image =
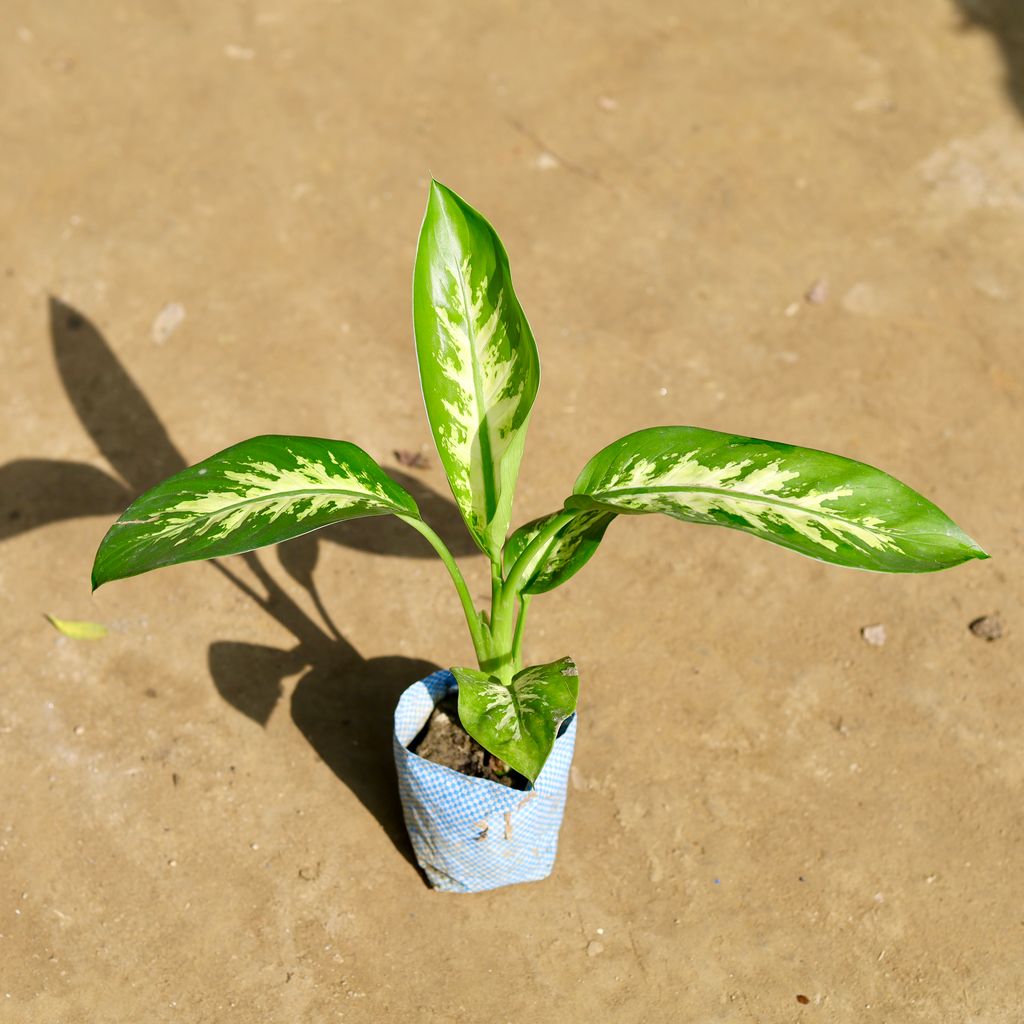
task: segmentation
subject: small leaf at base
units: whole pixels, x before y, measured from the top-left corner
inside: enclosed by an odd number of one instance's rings
[[[455,668],[451,669],[459,684],[459,714],[462,725],[471,736],[487,750],[535,783],[552,749],[560,726],[575,711],[578,697],[578,671],[572,659],[567,657],[546,665],[529,667],[516,674],[509,686],[496,677],[473,669]]]

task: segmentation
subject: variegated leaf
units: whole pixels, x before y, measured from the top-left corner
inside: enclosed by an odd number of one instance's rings
[[[267,435],[245,441],[175,475],[139,497],[110,529],[98,549],[93,571],[93,588],[112,580],[132,576],[162,566],[235,554],[287,540],[328,524],[357,517],[392,513],[419,518],[413,497],[387,476],[371,457],[352,443],[324,439]]]
[[[584,566],[596,550],[608,526],[615,517],[615,513],[604,511],[584,511],[577,514],[534,554],[524,572],[525,585],[519,587],[522,593],[533,595],[550,591],[566,582]],[[509,538],[505,546],[504,556],[506,571],[510,568],[542,531],[560,512],[530,522],[516,530]]]
[[[510,521],[512,498],[523,448],[528,419],[539,383],[539,359],[532,333],[513,290],[506,253],[495,231],[478,212],[440,183],[433,182],[420,236],[414,274],[414,324],[422,390],[433,436],[458,506],[470,531],[485,554],[497,561]]]
[[[577,480],[566,508],[615,511],[628,514],[662,512],[683,521],[716,524],[739,529],[826,562],[882,572],[926,572],[946,568],[973,558],[988,558],[981,548],[933,504],[899,481],[865,464],[820,451],[689,427],[661,427],[642,430],[614,442],[590,461]]]
[[[465,730],[487,750],[504,761],[531,781],[535,781],[550,753],[562,722],[575,711],[578,695],[578,672],[572,659],[567,657],[553,663],[524,669],[507,685],[495,677],[473,669],[455,668],[451,669],[459,684],[459,716]]]

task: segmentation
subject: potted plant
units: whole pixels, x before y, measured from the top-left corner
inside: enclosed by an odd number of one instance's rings
[[[437,450],[468,531],[491,565],[490,608],[477,609],[455,558],[420,513],[412,496],[354,443],[306,437],[262,436],[235,445],[174,476],[140,496],[108,531],[96,554],[92,586],[168,565],[235,554],[289,539],[343,519],[394,514],[426,539],[447,567],[464,611],[477,663],[435,673],[406,690],[395,713],[395,753],[406,821],[418,859],[436,888],[468,892],[546,876],[553,864],[575,734],[578,681],[576,666],[569,657],[538,665],[524,665],[524,630],[531,599],[566,582],[591,558],[614,518],[658,512],[688,522],[736,528],[824,562],[879,572],[930,572],[988,555],[933,504],[892,477],[870,466],[824,452],[685,426],[654,426],[614,441],[586,463],[563,507],[509,533],[513,494],[540,373],[535,340],[514,292],[505,251],[490,223],[452,191],[433,181],[418,246],[413,285],[415,339],[424,401]],[[421,756],[444,731],[474,766],[474,777]],[[445,715],[435,710],[458,696]]]

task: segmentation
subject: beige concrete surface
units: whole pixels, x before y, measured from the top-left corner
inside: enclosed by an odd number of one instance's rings
[[[529,1023],[534,1022],[1012,1024],[1024,1013],[1024,717],[1021,663],[1024,122],[1010,92],[1021,47],[1012,3],[958,10],[950,0],[630,3],[7,2],[0,18],[0,1020],[23,1024]],[[411,344],[410,285],[413,250],[431,173],[486,212],[503,237],[545,368],[523,466],[517,521],[555,508],[588,456],[617,436],[650,423],[687,423],[822,447],[878,464],[933,498],[994,556],[938,576],[885,577],[827,568],[742,535],[649,518],[615,523],[594,562],[566,588],[534,602],[527,652],[535,662],[572,654],[582,669],[580,735],[557,871],[544,883],[460,899],[429,892],[408,857],[390,765],[388,716],[397,693],[430,665],[462,663],[472,655],[444,570],[401,524],[363,523],[244,562],[178,567],[89,593],[90,559],[107,525],[132,496],[174,467],[261,432],[348,437],[391,467],[394,449],[429,445]],[[456,527],[435,456],[428,471],[405,470],[449,536]],[[66,640],[42,616],[103,621],[111,634],[95,643]],[[998,642],[973,637],[967,623],[996,612],[1005,627]],[[312,582],[345,640],[333,639],[307,589]],[[465,558],[476,593],[487,588],[480,558]],[[881,623],[887,643],[867,645],[860,628]],[[803,297],[825,279],[824,303]]]

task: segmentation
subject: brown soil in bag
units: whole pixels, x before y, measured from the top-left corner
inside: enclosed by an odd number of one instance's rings
[[[449,694],[438,703],[424,728],[410,746],[410,750],[424,758],[472,777],[484,778],[517,789],[527,789],[527,780],[503,761],[487,751],[466,732],[459,720],[457,694]]]

